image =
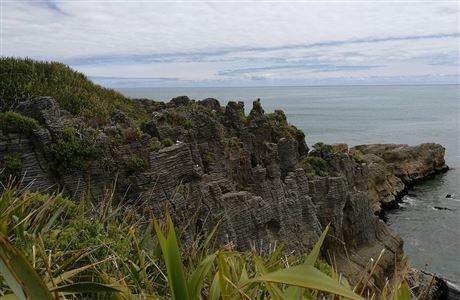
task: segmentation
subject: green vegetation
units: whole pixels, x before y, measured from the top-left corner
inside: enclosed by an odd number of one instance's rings
[[[202,243],[196,243],[186,252],[181,252],[177,235],[170,216],[166,212],[165,226],[161,226],[157,220],[146,220],[129,207],[114,207],[111,198],[103,199],[97,207],[84,200],[77,205],[59,195],[51,196],[27,192],[23,193],[8,187],[0,197],[0,273],[0,295],[15,293],[19,298],[28,299],[25,295],[33,295],[45,299],[53,299],[66,291],[68,299],[75,299],[72,295],[84,294],[93,299],[97,294],[109,296],[113,299],[236,299],[304,299],[317,299],[321,290],[325,299],[333,299],[333,293],[353,299],[363,299],[352,291],[332,268],[330,277],[314,267],[325,263],[318,263],[320,247],[327,234],[327,227],[311,254],[305,258],[284,255],[281,247],[276,248],[267,256],[263,257],[254,252],[239,252],[229,247],[214,250],[210,248],[216,228]]]
[[[305,137],[305,133],[303,131],[292,125],[290,127],[290,131],[293,136],[297,139],[304,139]]]
[[[149,150],[154,152],[158,152],[162,147],[162,143],[157,139],[159,138],[153,137],[150,142],[149,145]]]
[[[22,115],[11,111],[6,111],[8,112],[0,113],[0,129],[5,133],[18,133],[28,135],[34,130],[40,128],[39,124],[36,120]]]
[[[6,155],[0,162],[0,181],[4,182],[8,181],[10,177],[13,178],[18,177],[21,175],[22,167],[22,161],[20,156],[12,154],[8,155]]]
[[[174,144],[172,140],[169,138],[165,138],[163,141],[164,146],[167,147],[172,146]]]
[[[28,59],[6,58],[0,58],[0,111],[4,112],[12,109],[16,106],[18,102],[32,99],[38,96],[51,96],[58,102],[60,106],[75,115],[84,117],[98,123],[103,123],[107,121],[114,110],[119,109],[125,112],[134,120],[143,120],[147,118],[146,112],[133,102],[114,90],[104,88],[93,83],[84,75],[75,71],[63,64],[55,62],[45,62]]]
[[[321,154],[332,153],[333,151],[333,147],[331,145],[323,143],[324,142],[319,142],[312,146],[314,150],[315,150]]]
[[[360,164],[367,163],[367,160],[360,156],[356,155],[354,155],[350,154],[350,156],[356,163]]]
[[[290,140],[296,140],[305,139],[305,135],[303,131],[294,126],[289,124],[287,121],[286,117],[282,111],[277,110],[274,113],[270,113],[266,114],[267,118],[268,121],[273,128],[278,128],[281,132],[282,136]]]
[[[192,121],[190,120],[186,120],[184,123],[184,129],[189,130],[193,127]]]
[[[148,163],[146,159],[141,157],[137,155],[134,155],[125,160],[125,166],[127,174],[130,175],[136,174],[140,173],[148,168]]]
[[[97,152],[94,145],[94,141],[87,137],[83,137],[74,127],[64,127],[60,132],[58,139],[51,145],[51,149],[56,162],[58,172],[61,174],[67,174],[74,170],[85,170],[89,167],[92,160],[96,157]]]
[[[302,167],[307,175],[309,177],[313,177],[316,175],[323,177],[328,176],[328,166],[327,162],[323,159],[319,157],[311,156],[307,156],[302,162]]]

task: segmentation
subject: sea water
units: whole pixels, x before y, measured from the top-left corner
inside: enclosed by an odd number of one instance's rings
[[[146,98],[165,101],[177,96],[186,95],[193,99],[199,100],[210,97],[218,99],[223,106],[229,101],[244,101],[247,113],[252,108],[252,101],[260,98],[265,112],[272,112],[276,109],[284,110],[289,122],[305,132],[308,146],[320,141],[327,143],[346,143],[350,146],[374,143],[400,143],[413,145],[426,142],[438,142],[446,148],[446,162],[452,170],[416,186],[404,199],[400,209],[389,212],[388,225],[404,239],[405,243],[404,247],[412,265],[422,270],[438,274],[456,283],[460,283],[460,143],[459,117],[460,94],[458,85],[415,85],[413,86],[348,86],[294,87],[172,88],[139,88],[119,89],[124,95],[135,98]],[[445,198],[448,193],[453,198]]]

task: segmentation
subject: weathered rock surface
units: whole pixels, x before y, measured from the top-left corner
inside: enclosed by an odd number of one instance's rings
[[[400,199],[406,194],[408,189],[416,182],[429,178],[438,173],[448,170],[444,160],[445,149],[441,145],[432,143],[427,143],[415,146],[391,144],[376,144],[355,146],[349,151],[352,156],[357,157],[366,162],[369,170],[368,185],[368,190],[370,199],[374,212],[378,213],[381,208],[395,207]]]
[[[324,250],[328,258],[336,262],[352,282],[357,282],[368,270],[370,259],[377,260],[382,250],[385,250],[368,282],[380,288],[403,262],[402,242],[374,213],[381,202],[391,202],[405,187],[396,176],[408,183],[445,168],[442,149],[434,144],[417,148],[405,146],[360,146],[352,149],[365,157],[368,163],[362,163],[352,158],[346,146],[340,146],[341,151],[316,153],[328,161],[330,176],[307,178],[299,162],[309,153],[302,133],[288,124],[282,111],[266,115],[257,100],[249,116],[244,116],[244,103],[229,102],[223,110],[216,99],[207,99],[197,102],[186,97],[178,97],[168,104],[151,107],[145,102],[146,109],[152,109],[152,119],[135,129],[119,111],[113,115],[112,123],[93,131],[98,155],[87,169],[61,174],[57,171],[51,148],[64,124],[82,124],[58,109],[52,98],[21,104],[16,111],[37,119],[45,126],[28,136],[5,134],[0,131],[0,157],[14,151],[22,159],[23,184],[30,184],[30,189],[46,192],[60,186],[68,196],[78,199],[84,193],[98,200],[108,188],[114,190],[117,198],[137,204],[146,215],[153,214],[160,218],[167,206],[174,217],[176,225],[188,228],[183,237],[185,244],[210,231],[220,222],[217,239],[220,244],[231,243],[241,250],[253,248],[264,250],[277,241],[285,243],[288,250],[304,252],[311,248],[326,225],[331,223],[331,233]],[[144,159],[146,166],[133,170],[128,167],[133,157]],[[173,145],[160,149],[150,146],[166,139],[173,140]],[[79,127],[78,132],[83,139],[87,134],[84,128]]]

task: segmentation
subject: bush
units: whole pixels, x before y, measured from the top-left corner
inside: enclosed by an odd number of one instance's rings
[[[304,139],[305,137],[305,133],[303,131],[292,125],[289,128],[290,131],[293,137],[295,137],[296,140],[300,139]]]
[[[329,153],[333,152],[333,147],[331,145],[323,143],[324,142],[319,142],[312,146],[313,148],[313,149],[322,154]]]
[[[157,139],[159,138],[153,137],[149,144],[149,150],[154,152],[158,152],[162,147],[162,143]]]
[[[16,155],[6,155],[0,165],[0,181],[5,181],[9,179],[11,177],[18,177],[21,175],[22,167],[22,161],[20,156]]]
[[[367,160],[360,156],[354,155],[350,155],[350,156],[356,163],[360,164],[367,163]]]
[[[96,149],[94,145],[94,142],[87,138],[80,137],[77,133],[76,129],[72,127],[63,127],[56,142],[51,145],[51,149],[56,162],[58,171],[62,174],[67,174],[74,170],[84,170],[88,168],[91,162],[96,157]]]
[[[5,133],[11,133],[30,134],[34,130],[40,128],[39,124],[36,120],[22,115],[11,111],[8,111],[4,113],[0,113],[0,129]]]
[[[165,138],[163,141],[164,146],[167,147],[172,146],[174,144],[172,140],[169,138]]]
[[[147,160],[137,155],[134,155],[125,160],[125,168],[128,175],[131,175],[140,173],[148,168],[148,164]]]
[[[186,120],[184,123],[184,129],[189,130],[193,127],[193,125],[191,121],[192,120]]]
[[[138,105],[121,94],[113,90],[104,88],[93,83],[83,74],[75,71],[63,64],[55,62],[49,62],[37,61],[30,59],[4,58],[0,58],[0,111],[4,112],[13,109],[19,101],[30,100],[38,96],[51,96],[58,102],[60,106],[75,115],[84,117],[88,119],[109,119],[112,112],[116,109],[122,110],[135,120],[142,120],[148,118],[147,113]]]
[[[312,177],[316,175],[323,177],[328,176],[328,166],[327,162],[323,159],[319,157],[311,156],[307,156],[302,162],[302,166],[304,170],[308,177]]]

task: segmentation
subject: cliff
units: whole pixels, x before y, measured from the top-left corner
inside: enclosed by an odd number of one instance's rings
[[[303,132],[288,124],[283,111],[265,114],[259,101],[255,101],[249,115],[245,115],[243,102],[230,102],[223,108],[215,98],[195,102],[187,97],[174,98],[168,104],[137,99],[136,104],[152,115],[145,123],[134,120],[122,111],[115,109],[106,123],[90,126],[85,118],[62,110],[52,97],[40,97],[17,104],[15,114],[1,116],[0,153],[4,181],[8,175],[20,177],[22,184],[32,190],[47,192],[58,190],[75,199],[85,196],[97,201],[112,191],[116,200],[137,204],[140,211],[160,217],[168,206],[176,224],[185,229],[182,239],[185,245],[210,232],[217,223],[221,223],[217,235],[217,244],[231,243],[240,250],[255,248],[261,251],[269,249],[274,242],[284,242],[289,250],[302,253],[311,248],[326,225],[331,222],[332,230],[324,249],[324,256],[346,274],[351,282],[356,283],[365,278],[361,285],[380,290],[396,271],[405,268],[402,240],[392,232],[375,214],[381,202],[393,201],[405,188],[403,181],[408,184],[444,169],[443,150],[439,145],[427,144],[416,147],[387,145],[360,146],[351,149],[318,144],[309,152]],[[25,126],[10,126],[11,122]]]
[[[397,207],[400,200],[415,183],[431,178],[438,173],[447,171],[448,167],[444,161],[445,148],[438,144],[430,143],[426,143],[415,146],[411,146],[404,144],[378,144],[362,145],[356,146],[350,149],[350,154],[366,162],[369,170],[368,185],[368,190],[370,199],[374,212],[379,213],[382,208],[388,208]]]

